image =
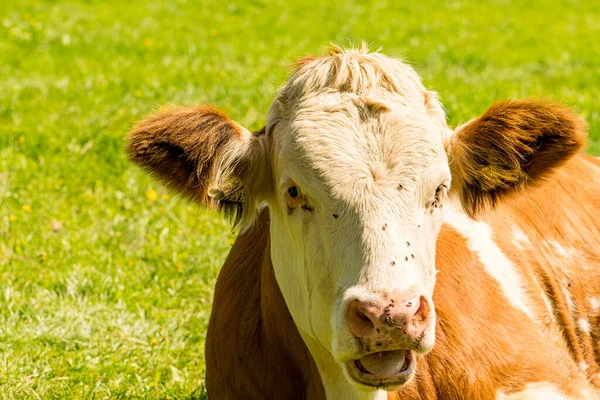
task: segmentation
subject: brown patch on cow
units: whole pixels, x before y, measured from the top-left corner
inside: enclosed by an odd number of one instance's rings
[[[453,179],[453,187],[459,194],[464,209],[472,218],[482,210],[496,205],[498,201],[522,189],[528,184],[534,182],[538,183],[554,169],[562,165],[575,154],[581,150],[586,141],[586,123],[571,110],[561,105],[529,100],[497,102],[481,116],[458,129],[452,137],[449,151],[451,158],[450,163]]]
[[[260,215],[255,225],[248,231],[237,238],[219,274],[206,340],[206,386],[210,397],[217,399],[290,399],[294,398],[325,399],[325,395],[317,368],[290,315],[275,278],[270,258],[269,221],[268,211],[264,210]],[[240,362],[238,355],[244,355],[244,361]],[[285,374],[273,373],[285,370]]]

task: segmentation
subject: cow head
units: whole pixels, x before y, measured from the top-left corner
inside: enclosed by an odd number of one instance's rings
[[[167,109],[139,123],[129,135],[130,157],[177,191],[203,204],[219,207],[243,228],[251,225],[258,209],[267,205],[271,216],[271,255],[277,280],[296,325],[317,363],[327,392],[346,386],[368,392],[380,387],[389,390],[401,387],[414,373],[417,356],[427,353],[435,343],[435,308],[432,298],[436,276],[435,256],[436,240],[443,218],[443,204],[449,195],[459,198],[466,213],[471,217],[544,175],[578,151],[585,140],[584,123],[568,110],[558,105],[528,101],[513,101],[496,104],[482,116],[453,131],[447,126],[444,113],[434,93],[426,90],[414,70],[402,62],[364,49],[347,51],[335,50],[327,57],[303,60],[277,95],[269,110],[265,129],[253,134],[215,109],[207,107]]]

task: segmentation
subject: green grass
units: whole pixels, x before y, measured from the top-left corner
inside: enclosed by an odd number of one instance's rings
[[[595,51],[600,35],[600,3],[596,1],[449,1],[434,7],[433,2],[339,1],[307,0],[300,2],[259,0],[234,2],[178,0],[76,1],[7,0],[0,5],[0,398],[41,398],[205,398],[203,346],[215,279],[234,236],[220,218],[171,196],[127,161],[123,151],[123,138],[133,122],[163,103],[215,103],[248,128],[259,128],[271,98],[288,73],[286,65],[304,54],[321,54],[328,43],[348,44],[366,41],[392,55],[405,57],[418,69],[428,87],[439,91],[452,124],[463,122],[485,110],[495,99],[547,96],[577,108],[590,124],[589,153],[600,154],[600,52]]]

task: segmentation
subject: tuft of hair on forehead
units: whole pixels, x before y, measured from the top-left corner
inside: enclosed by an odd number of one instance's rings
[[[366,45],[362,43],[361,47],[346,49],[333,45],[329,48],[329,54],[323,57],[305,57],[297,61],[294,65],[293,74],[279,92],[276,101],[281,107],[311,94],[330,91],[353,93],[359,95],[367,95],[373,91],[396,93],[402,95],[421,93],[425,90],[419,76],[413,68],[399,60],[391,58],[376,51],[371,53]]]

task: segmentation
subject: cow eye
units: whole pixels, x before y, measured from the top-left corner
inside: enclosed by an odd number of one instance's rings
[[[312,207],[308,204],[306,198],[298,186],[289,183],[288,182],[289,186],[285,187],[285,199],[287,206],[288,214],[293,214],[295,208],[300,208],[305,211],[313,211]]]
[[[293,199],[297,198],[300,194],[297,186],[290,186],[287,190],[288,195]]]
[[[448,190],[448,184],[446,183],[441,183],[437,188],[433,197],[433,198],[429,204],[429,210],[432,211],[435,209],[442,207]]]

